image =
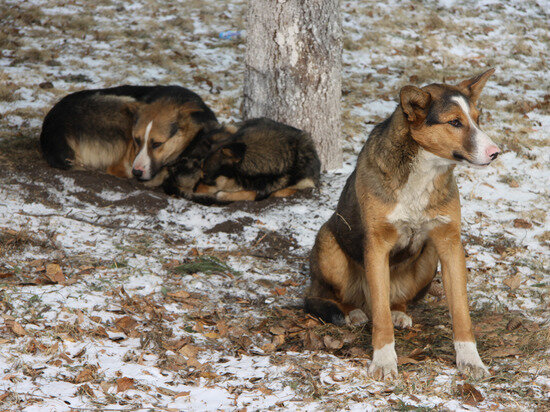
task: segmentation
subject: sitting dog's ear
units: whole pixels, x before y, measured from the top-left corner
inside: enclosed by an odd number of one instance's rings
[[[223,146],[221,149],[222,154],[225,159],[235,163],[241,161],[246,151],[246,144],[241,142],[234,142]]]
[[[426,117],[431,98],[430,94],[414,86],[404,86],[400,92],[400,103],[405,116],[410,123],[420,123]]]
[[[495,72],[495,68],[491,68],[483,73],[472,78],[467,80],[462,81],[458,86],[464,94],[470,98],[471,102],[475,104],[481,93],[489,77]]]

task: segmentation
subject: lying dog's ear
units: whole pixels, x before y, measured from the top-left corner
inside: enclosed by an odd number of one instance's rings
[[[429,105],[431,101],[431,97],[429,93],[424,91],[417,87],[413,86],[404,86],[400,92],[400,101],[402,109],[407,119],[411,123],[420,123],[426,117]]]
[[[202,108],[201,108],[197,102],[190,101],[192,102],[187,102],[182,105],[178,108],[178,122],[181,124],[189,122],[189,117],[196,121],[201,121],[206,114]]]
[[[225,159],[235,163],[241,161],[246,151],[246,144],[241,142],[234,142],[223,146],[221,149],[221,153]]]
[[[125,114],[129,116],[135,121],[140,110],[144,104],[140,102],[136,101],[128,103],[122,106],[121,111]]]
[[[464,94],[470,98],[471,102],[475,104],[481,93],[489,77],[495,72],[495,68],[491,68],[483,73],[472,78],[467,80],[462,81],[458,86]]]

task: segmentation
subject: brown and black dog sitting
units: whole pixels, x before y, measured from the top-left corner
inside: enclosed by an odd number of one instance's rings
[[[312,140],[309,134],[287,125],[264,118],[244,121],[236,130],[229,127],[222,127],[207,134],[204,138],[193,143],[182,155],[176,164],[169,168],[169,176],[165,181],[163,187],[167,193],[204,203],[223,203],[247,200],[260,200],[270,197],[283,197],[292,195],[299,190],[316,187],[320,177],[320,162]]]
[[[335,213],[321,228],[310,256],[311,283],[305,302],[307,311],[335,324],[366,322],[368,315],[372,320],[372,338],[374,353],[369,371],[377,379],[397,376],[397,358],[394,346],[394,326],[407,327],[413,323],[406,313],[407,304],[421,297],[428,289],[441,262],[443,282],[451,314],[458,369],[477,378],[487,375],[488,371],[479,356],[472,329],[467,298],[467,273],[461,237],[461,216],[459,196],[453,172],[455,165],[461,163],[485,166],[497,157],[499,149],[479,127],[476,102],[488,78],[495,71],[491,70],[457,85],[433,84],[420,88],[405,85],[400,92],[400,104],[389,118],[374,128],[358,157],[356,168],[345,185]]]
[[[112,88],[80,91],[69,95],[60,100],[45,117],[40,138],[42,153],[51,166],[62,169],[77,168],[100,170],[116,176],[129,178],[133,176],[149,185],[154,186],[161,184],[165,176],[165,167],[176,159],[194,139],[200,139],[202,135],[219,126],[216,117],[197,94],[185,88],[177,86],[121,86]]]

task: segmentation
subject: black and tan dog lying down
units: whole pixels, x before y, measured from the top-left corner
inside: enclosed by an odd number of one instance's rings
[[[210,132],[193,142],[183,154],[176,164],[168,168],[169,176],[164,182],[163,187],[166,193],[182,197],[205,204],[224,203],[235,201],[260,200],[270,197],[287,197],[302,189],[315,188],[319,182],[320,170],[320,162],[312,140],[309,134],[287,125],[265,118],[258,118],[243,122],[236,128],[224,126]]]
[[[257,119],[244,122],[238,130],[219,124],[214,114],[197,94],[181,86],[127,86],[79,91],[66,96],[57,103],[45,117],[40,138],[41,150],[47,162],[53,167],[64,169],[76,168],[98,170],[122,178],[134,177],[150,186],[162,185],[168,193],[205,203],[224,203],[237,200],[259,200],[271,196],[279,197],[291,195],[297,190],[316,186],[319,178],[320,164],[313,144],[308,134],[286,125],[266,119]]]
[[[45,117],[40,138],[41,149],[44,157],[52,167],[67,169],[73,168],[98,170],[123,178],[135,177],[151,186],[159,186],[166,176],[166,166],[175,161],[193,140],[201,138],[203,134],[219,127],[216,117],[197,94],[181,86],[125,86],[111,88],[79,91],[66,96],[57,103]]]

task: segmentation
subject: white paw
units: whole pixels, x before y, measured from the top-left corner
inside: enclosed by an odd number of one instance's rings
[[[350,326],[359,326],[367,323],[368,322],[368,318],[366,314],[360,309],[353,309],[346,317],[346,323]]]
[[[454,344],[457,357],[456,361],[458,370],[463,373],[470,376],[475,379],[480,379],[491,375],[487,368],[483,363],[478,353],[475,342],[463,342],[455,341]]]
[[[377,380],[381,380],[397,378],[398,374],[397,369],[397,356],[394,347],[394,342],[387,344],[378,350],[374,350],[373,359],[369,368],[369,375]]]
[[[412,326],[412,318],[405,313],[401,311],[391,311],[391,315],[393,324],[395,327],[402,328],[407,328]]]

